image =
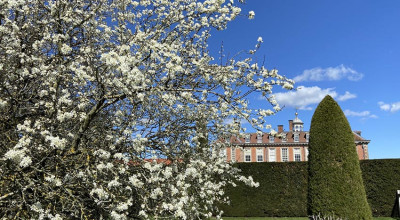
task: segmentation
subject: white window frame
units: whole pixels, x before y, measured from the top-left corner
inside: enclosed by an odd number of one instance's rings
[[[257,134],[257,143],[262,143],[262,135],[261,134]]]
[[[225,148],[220,151],[220,156],[224,158],[225,161],[227,161],[227,149]]]
[[[268,148],[268,161],[271,162],[276,162],[276,148]]]
[[[274,136],[273,135],[269,135],[269,143],[274,143]]]
[[[294,142],[299,142],[299,138],[300,140],[299,135],[299,134],[294,134]]]
[[[281,148],[281,161],[284,162],[288,162],[289,160],[289,149],[287,148]],[[284,155],[284,150],[286,153],[286,155]]]
[[[236,148],[232,147],[231,150],[231,160],[232,162],[236,162]]]
[[[293,149],[294,161],[302,161],[301,152],[301,148],[295,148]]]
[[[309,151],[308,147],[305,147],[305,161],[308,161]]]
[[[244,151],[244,162],[251,162],[251,148],[245,148]],[[247,160],[248,159],[250,160]]]
[[[245,137],[245,143],[250,143],[250,134],[247,134]]]
[[[282,136],[282,140],[281,138],[282,142],[286,142],[287,140],[287,134],[284,133]]]
[[[257,148],[256,151],[256,156],[257,162],[263,162],[264,160],[264,149],[262,148]]]

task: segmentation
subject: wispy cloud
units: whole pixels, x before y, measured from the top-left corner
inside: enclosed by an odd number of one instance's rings
[[[393,112],[399,111],[400,109],[400,102],[390,103],[385,103],[381,101],[382,102],[378,102],[378,104],[381,110]]]
[[[307,87],[301,86],[296,90],[283,93],[275,93],[275,97],[277,101],[281,106],[285,106],[297,108],[303,110],[312,110],[312,107],[309,105],[318,104],[327,94],[335,98],[340,101],[344,101],[356,97],[356,95],[346,91],[346,93],[340,96],[333,88],[329,88],[323,89],[317,86]]]
[[[339,80],[345,78],[352,81],[357,81],[362,79],[363,78],[363,74],[358,72],[355,70],[349,67],[347,67],[342,64],[340,66],[334,67],[322,68],[318,67],[310,69],[304,70],[302,74],[295,77],[294,78],[295,82],[308,81],[334,81]]]
[[[346,91],[344,95],[342,95],[338,96],[337,100],[340,101],[344,101],[350,99],[356,98],[358,96],[355,94],[353,94],[347,91]]]
[[[344,114],[349,117],[362,117],[363,119],[370,118],[379,118],[376,115],[372,114],[368,111],[365,111],[357,112],[346,109],[345,111],[344,109]]]

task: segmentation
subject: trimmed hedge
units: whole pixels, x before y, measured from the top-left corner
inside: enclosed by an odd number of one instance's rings
[[[360,161],[360,166],[362,170],[364,183],[368,201],[369,205],[370,204],[373,216],[391,216],[392,210],[395,203],[396,191],[400,189],[400,159],[386,159],[382,160],[370,160]]]
[[[331,96],[327,95],[319,104],[314,113],[311,121],[309,147],[308,178],[308,215],[313,216],[317,215],[356,220],[362,219],[367,220],[372,220],[372,214],[368,204],[357,153],[354,144],[354,137],[350,126],[345,115],[336,101]]]
[[[224,216],[255,217],[302,217],[307,216],[307,162],[288,162],[282,163],[266,162],[264,163],[237,163],[234,166],[242,170],[242,174],[246,176],[252,176],[254,180],[260,183],[259,188],[251,188],[239,182],[236,188],[230,187],[226,191],[231,200],[230,205],[219,205],[224,212]],[[371,208],[373,216],[377,217],[390,216],[394,205],[396,190],[400,190],[400,159],[381,159],[377,160],[370,160],[360,161],[360,165],[362,172],[368,202]]]
[[[248,187],[241,183],[236,187],[227,188],[227,194],[231,200],[230,205],[222,205],[221,207],[226,216],[282,216],[286,217],[307,216],[307,210],[306,206],[307,196],[307,168],[306,163],[298,162],[292,162],[284,163],[273,162],[269,163],[238,163],[234,165],[243,171],[241,172],[246,176],[250,175],[261,185],[257,188]]]

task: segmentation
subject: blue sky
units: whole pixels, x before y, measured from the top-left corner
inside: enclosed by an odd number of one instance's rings
[[[397,129],[400,125],[400,1],[396,0],[351,0],[347,1],[293,0],[247,0],[241,10],[244,15],[251,11],[255,11],[255,19],[249,20],[242,16],[229,24],[227,30],[221,31],[213,31],[209,44],[211,53],[216,57],[222,41],[226,53],[234,54],[242,50],[253,49],[258,37],[262,37],[264,42],[256,55],[261,63],[265,59],[265,65],[268,69],[277,68],[280,74],[296,80],[295,87],[302,87],[298,90],[290,92],[276,90],[278,102],[286,107],[268,121],[275,128],[282,123],[287,130],[289,119],[293,119],[297,107],[299,117],[305,124],[305,130],[309,130],[312,115],[318,103],[327,93],[335,98],[347,116],[353,130],[361,130],[364,138],[371,140],[369,147],[369,154],[371,159],[389,158],[400,158],[400,136]],[[250,96],[250,102],[257,108],[264,106],[257,106],[260,102],[258,96]]]

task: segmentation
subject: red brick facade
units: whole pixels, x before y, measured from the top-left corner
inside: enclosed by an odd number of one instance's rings
[[[308,131],[303,131],[303,122],[298,118],[296,112],[296,118],[293,120],[289,120],[289,131],[284,131],[283,126],[278,124],[278,132],[274,135],[267,133],[263,133],[261,136],[256,133],[249,133],[247,137],[241,138],[233,137],[229,140],[232,145],[226,149],[226,157],[228,161],[241,162],[269,162],[274,161],[278,162],[289,161],[307,161],[309,133]],[[363,138],[360,131],[354,131],[355,146],[360,160],[368,159],[368,145],[370,141]],[[232,158],[232,149],[235,154]]]

